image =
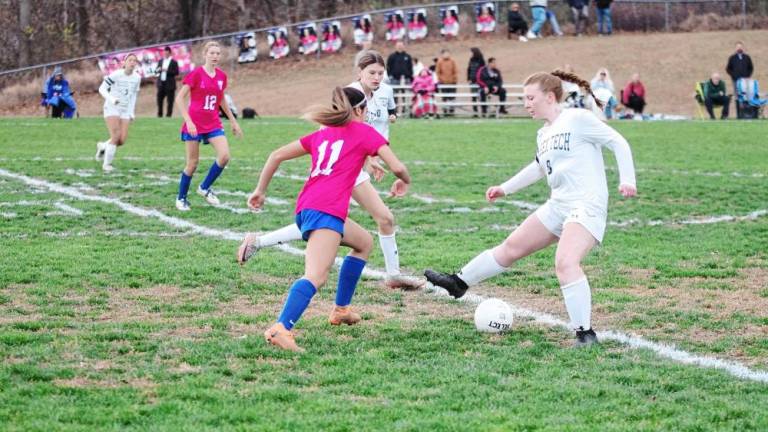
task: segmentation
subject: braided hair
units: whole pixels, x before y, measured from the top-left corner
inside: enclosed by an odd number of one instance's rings
[[[562,81],[570,82],[575,84],[584,89],[594,100],[596,105],[602,109],[604,105],[594,94],[592,90],[589,82],[584,80],[572,73],[556,70],[550,73],[544,72],[539,72],[532,75],[527,78],[524,83],[525,86],[534,84],[538,84],[544,93],[550,92],[554,93],[557,101],[560,102],[563,98]]]

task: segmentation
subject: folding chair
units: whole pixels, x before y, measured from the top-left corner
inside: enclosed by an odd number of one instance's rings
[[[763,117],[763,109],[768,103],[768,99],[761,99],[759,91],[758,81],[750,78],[741,78],[736,82],[737,90],[736,88],[737,96],[736,103],[739,104],[739,110],[741,114],[740,118],[749,119],[755,119]]]

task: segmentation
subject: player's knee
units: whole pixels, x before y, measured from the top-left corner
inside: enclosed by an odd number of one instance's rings
[[[521,258],[522,258],[522,252],[518,245],[508,239],[507,239],[497,248],[499,253],[496,258],[501,258],[499,264],[506,267],[510,266],[513,263]]]
[[[188,161],[185,167],[185,171],[188,175],[192,175],[196,170],[198,166],[198,162],[196,161]]]
[[[555,270],[557,275],[559,279],[569,279],[571,275],[575,273],[579,273],[581,269],[579,260],[578,260],[573,257],[563,254],[565,255],[557,255],[555,261]]]
[[[217,157],[217,162],[220,167],[223,167],[227,165],[230,159],[230,152],[226,152],[221,154]]]
[[[362,258],[367,259],[372,251],[374,246],[374,241],[372,236],[367,232],[366,232],[364,237],[361,237],[360,244],[353,248],[356,255],[360,256]]]
[[[379,232],[386,233],[391,233],[394,229],[395,225],[395,221],[393,213],[389,209],[385,209],[385,210],[375,215],[374,217],[379,229]]]

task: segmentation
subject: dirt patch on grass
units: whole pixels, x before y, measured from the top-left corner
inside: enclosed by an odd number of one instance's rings
[[[130,387],[144,390],[153,389],[158,385],[146,378],[132,378],[117,380],[97,380],[81,377],[76,377],[69,379],[57,379],[53,380],[54,384],[60,387],[79,388],[113,388]]]

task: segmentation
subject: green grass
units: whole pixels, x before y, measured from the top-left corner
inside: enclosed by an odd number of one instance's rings
[[[683,365],[609,341],[587,351],[571,349],[571,334],[518,318],[511,333],[497,337],[476,333],[471,319],[472,307],[426,295],[385,290],[374,281],[363,282],[354,301],[365,320],[352,328],[331,328],[324,319],[333,300],[335,272],[298,326],[303,355],[280,352],[264,343],[260,333],[275,319],[289,284],[303,272],[303,259],[275,250],[263,251],[243,269],[234,263],[235,242],[204,237],[153,218],[138,217],[109,204],[77,200],[0,175],[0,430],[602,430],[768,430],[768,385],[738,379],[724,372]],[[768,218],[696,225],[678,222],[722,215],[744,216],[768,208],[765,122],[711,122],[613,123],[631,143],[635,158],[640,196],[632,201],[618,198],[614,156],[605,151],[611,197],[609,220],[634,224],[609,227],[604,243],[586,259],[599,328],[623,330],[700,354],[741,361],[758,370],[768,370],[768,257]],[[398,218],[401,263],[414,274],[428,267],[455,270],[481,251],[498,243],[529,213],[506,200],[490,206],[481,199],[487,186],[502,182],[533,158],[536,121],[404,121],[392,127],[393,149],[408,164],[414,179],[412,193],[444,199],[431,205],[413,197],[387,201]],[[183,165],[183,146],[178,141],[178,120],[139,119],[131,128],[127,146],[118,151],[115,173],[105,175],[91,158],[95,142],[107,136],[102,120],[0,119],[0,168],[110,197],[211,228],[240,232],[273,230],[292,221],[292,205],[270,205],[258,214],[241,214],[205,206],[197,195],[191,196],[193,211],[181,215],[173,208],[178,174]],[[270,150],[314,129],[312,125],[288,118],[243,123],[246,138],[231,140],[232,162],[216,185],[219,190],[249,193]],[[549,309],[565,316],[550,248],[526,259],[474,291]],[[293,202],[301,182],[276,177],[269,196]],[[511,198],[541,204],[548,195],[547,186],[540,182]],[[305,175],[308,163],[304,160],[285,163],[284,174]],[[194,188],[212,160],[212,150],[205,146]],[[354,207],[350,215],[369,229],[375,229],[370,217]],[[244,208],[243,196],[221,195],[230,207]],[[372,268],[384,267],[378,247],[369,261]],[[83,215],[67,214],[57,202],[79,209]]]

